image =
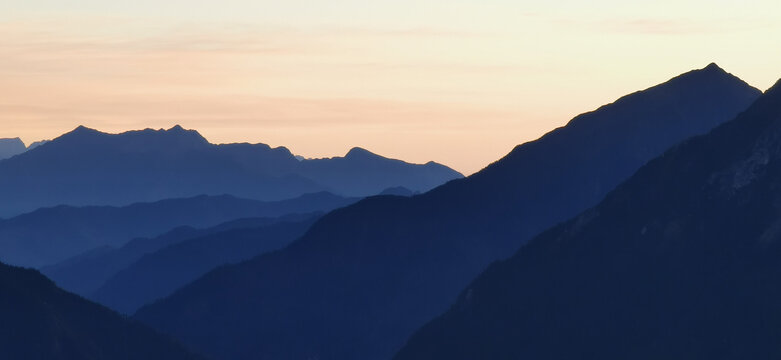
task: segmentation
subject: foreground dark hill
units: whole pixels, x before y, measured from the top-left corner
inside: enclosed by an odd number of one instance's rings
[[[108,309],[57,288],[54,284],[36,271],[12,267],[0,263],[0,340],[0,351],[3,359],[99,360],[176,359],[201,359],[186,352],[182,346],[142,325],[128,320]]]
[[[96,206],[92,207],[79,207],[62,206],[42,209],[6,220],[0,220],[0,260],[14,265],[36,267],[54,264],[89,250],[105,246],[119,247],[133,238],[155,236],[179,226],[196,226],[202,228],[213,226],[234,219],[250,217],[276,217],[292,213],[308,213],[320,211],[327,211],[353,203],[357,199],[341,197],[326,193],[316,193],[289,200],[266,202],[236,198],[231,196],[198,196],[193,198],[164,200],[152,203],[141,203],[123,207]]]
[[[0,160],[3,160],[25,152],[27,149],[25,145],[20,138],[14,138],[12,139],[0,139]]]
[[[362,196],[374,195],[389,187],[403,186],[416,191],[428,190],[445,182],[463,176],[453,170],[435,163],[417,165],[385,158],[361,149],[353,149],[343,158],[299,160],[285,148],[272,148],[263,144],[211,144],[197,132],[176,127],[168,130],[151,130],[133,131],[120,134],[107,134],[82,127],[15,157],[0,162],[0,217],[7,217],[45,207],[65,204],[74,206],[97,205],[121,206],[138,202],[150,202],[164,199],[190,197],[203,194],[212,195],[230,194],[238,197],[270,201],[292,198],[308,193],[326,191],[345,196]]]
[[[203,352],[224,359],[390,359],[414,330],[447,309],[459,292],[492,261],[510,256],[533,235],[596,204],[605,194],[650,159],[691,135],[703,133],[735,116],[757,98],[760,92],[713,65],[688,73],[666,83],[623,98],[596,111],[576,117],[566,127],[558,129],[533,142],[519,146],[506,157],[465,180],[454,181],[425,194],[412,197],[374,197],[330,213],[313,226],[306,235],[285,249],[244,263],[215,270],[166,299],[140,310],[135,317],[175,336]]]
[[[653,161],[608,196],[600,205],[539,236],[510,259],[493,265],[463,292],[456,304],[448,312],[419,331],[396,358],[400,360],[423,359],[781,359],[781,179],[781,81],[742,115],[707,135],[690,140]]]
[[[319,216],[308,215],[295,218],[290,217],[274,223],[246,228],[236,228],[183,241],[145,255],[107,280],[90,298],[122,313],[132,314],[141,306],[170,295],[179,288],[189,283],[218,266],[239,262],[284,247],[304,234]]]
[[[120,271],[131,265],[147,254],[154,253],[164,248],[189,240],[237,229],[255,228],[269,225],[279,222],[301,221],[313,217],[315,214],[292,214],[277,218],[247,218],[226,222],[213,227],[202,229],[186,226],[178,227],[159,236],[148,238],[135,238],[119,248],[114,248],[105,246],[93,249],[53,265],[41,268],[40,271],[55,282],[59,287],[87,298],[91,297],[106,281]],[[331,210],[326,207],[322,210]]]

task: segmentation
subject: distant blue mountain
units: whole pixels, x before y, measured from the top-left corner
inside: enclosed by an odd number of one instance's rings
[[[6,159],[17,155],[25,152],[27,149],[25,145],[20,138],[14,138],[12,139],[0,139],[0,160]]]
[[[176,290],[219,266],[235,263],[284,247],[304,234],[319,216],[308,215],[304,216],[287,217],[271,223],[249,227],[250,224],[218,232],[213,230],[208,234],[172,244],[157,251],[148,253],[112,276],[96,291],[89,298],[123,313],[132,314],[141,306],[170,295]]]
[[[107,280],[145,256],[167,247],[189,240],[236,229],[257,228],[279,222],[292,222],[305,220],[315,217],[313,213],[301,214],[294,213],[280,217],[245,218],[226,222],[213,227],[205,228],[195,228],[191,226],[184,226],[178,227],[159,236],[148,238],[136,238],[118,248],[103,246],[93,249],[53,265],[42,267],[40,271],[55,282],[59,287],[87,298],[91,297]],[[330,210],[330,206],[323,204],[318,205],[313,203],[312,208],[323,211]],[[338,201],[331,206],[342,205]],[[347,205],[348,200],[342,204]]]
[[[342,360],[389,359],[415,330],[435,316],[445,311],[463,288],[492,262],[510,256],[534,235],[597,204],[605,195],[647,162],[688,137],[705,133],[743,111],[760,96],[761,92],[712,64],[705,68],[684,74],[662,84],[624,97],[613,103],[574,118],[567,126],[554,130],[537,140],[516,147],[511,153],[473,176],[448,183],[426,193],[411,197],[387,196],[372,197],[325,215],[300,239],[284,249],[239,264],[219,268],[183,288],[170,297],[139,309],[135,317],[217,359],[337,359]]]
[[[150,130],[134,131],[113,135],[82,127],[15,157],[0,162],[0,217],[7,217],[45,207],[65,204],[74,206],[101,205],[121,206],[133,203],[194,196],[202,194],[212,195],[229,194],[239,197],[269,201],[293,198],[306,193],[325,191],[348,197],[373,195],[389,187],[403,186],[416,191],[425,191],[462,175],[451,169],[435,163],[416,165],[381,157],[362,149],[353,149],[344,157],[325,159],[299,160],[285,148],[272,148],[263,144],[211,144],[195,131],[176,126],[168,130]]]
[[[0,260],[7,263],[32,267],[40,267],[54,264],[96,248],[108,246],[118,248],[134,238],[156,236],[179,226],[191,226],[201,228],[211,227],[227,221],[250,217],[277,217],[288,214],[327,211],[353,203],[358,198],[346,198],[327,193],[306,194],[294,199],[272,202],[242,199],[227,195],[217,196],[199,196],[191,198],[166,200],[150,203],[140,203],[122,207],[99,206],[83,207],[60,206],[41,209],[6,220],[0,220]]]
[[[12,360],[23,359],[73,360],[145,359],[152,360],[195,360],[204,358],[190,354],[178,343],[138,323],[128,319],[102,306],[90,302],[60,289],[35,270],[23,269],[0,264],[0,342],[0,358]]]

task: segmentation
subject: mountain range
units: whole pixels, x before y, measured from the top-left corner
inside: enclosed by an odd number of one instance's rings
[[[223,223],[216,226],[202,229],[189,226],[181,226],[173,229],[159,236],[147,238],[136,238],[117,248],[106,246],[95,248],[53,265],[42,267],[40,271],[55,282],[59,287],[87,298],[91,297],[104,283],[116,274],[132,265],[147,254],[152,254],[162,249],[193,239],[226,232],[230,230],[253,228],[265,226],[280,222],[301,221],[318,215],[314,213],[304,214],[294,213],[276,218],[265,217],[255,218],[244,218]]]
[[[688,140],[646,165],[597,206],[535,238],[510,259],[494,264],[463,291],[449,311],[419,330],[395,359],[776,359],[781,357],[781,287],[778,280],[781,275],[781,170],[781,80],[744,113],[706,135]]]
[[[238,227],[193,238],[170,245],[157,251],[148,253],[112,276],[98,289],[89,298],[122,313],[131,314],[144,305],[169,295],[179,288],[217,267],[246,260],[255,256],[282,248],[303,235],[320,215],[310,215],[289,216],[273,222],[261,225]]]
[[[105,247],[118,247],[135,238],[156,236],[179,226],[211,227],[227,221],[250,217],[278,217],[286,214],[299,213],[324,212],[353,203],[358,198],[346,198],[327,193],[315,193],[288,200],[269,202],[236,198],[228,195],[214,196],[199,196],[191,198],[163,200],[151,203],[139,203],[123,207],[97,206],[82,207],[62,206],[40,209],[30,213],[0,221],[0,260],[17,266],[39,267],[55,264],[88,251]]]
[[[116,360],[123,359],[197,360],[203,358],[191,354],[176,342],[136,322],[129,320],[106,308],[59,289],[49,280],[34,270],[18,268],[0,264],[0,350],[4,359]]]
[[[392,357],[416,329],[446,310],[458,293],[492,262],[509,256],[536,234],[597,204],[605,195],[650,160],[684,139],[706,132],[739,114],[758,98],[761,92],[712,64],[705,68],[687,73],[658,86],[629,95],[589,113],[579,115],[562,128],[556,129],[535,141],[517,146],[509,155],[468,178],[450,182],[424,194],[410,197],[376,196],[334,211],[317,221],[303,237],[285,248],[239,264],[218,268],[164,299],[139,310],[134,317],[175,337],[200,352],[218,359],[386,359]]]
[[[164,199],[227,194],[244,198],[271,201],[293,198],[308,193],[327,191],[346,197],[360,197],[377,194],[389,187],[402,186],[414,191],[425,191],[453,179],[462,178],[461,174],[445,166],[431,162],[420,165],[385,158],[360,148],[353,148],[343,157],[298,160],[286,147],[272,148],[264,144],[211,144],[197,132],[176,126],[167,130],[148,129],[108,135],[82,126],[70,132],[28,151],[0,162],[0,217],[14,216],[40,208],[60,205],[83,206],[103,205],[122,206],[139,202],[151,202]]]

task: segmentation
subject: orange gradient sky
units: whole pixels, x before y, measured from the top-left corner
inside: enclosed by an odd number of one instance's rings
[[[259,142],[290,148],[294,153],[309,157],[339,156],[356,145],[383,155],[415,162],[438,161],[469,175],[501,157],[519,143],[532,140],[577,115],[681,73],[714,62],[764,91],[781,76],[781,3],[777,1],[571,1],[543,2],[496,0],[362,1],[166,0],[108,1],[8,0],[0,3],[0,137],[20,137],[27,142],[52,138],[83,124],[109,133],[142,128],[168,128],[176,124],[196,129],[213,142]]]

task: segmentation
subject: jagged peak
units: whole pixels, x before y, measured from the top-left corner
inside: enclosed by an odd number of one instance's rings
[[[715,62],[712,62],[700,70],[715,71],[727,72],[725,70],[718,66]]]
[[[159,130],[160,133],[178,138],[184,138],[193,139],[199,142],[208,143],[208,141],[196,130],[183,128],[182,126],[178,124],[167,130],[163,129]]]
[[[727,78],[732,78],[738,81],[744,82],[744,81],[728,72],[719,66],[714,61],[703,68],[691,70],[675,77],[670,80],[666,83],[676,83],[682,80],[690,79],[696,81],[695,79],[701,79],[714,78],[718,79]]]
[[[83,125],[79,125],[73,130],[69,133],[99,133],[99,131],[95,129],[87,127],[88,126]]]
[[[130,143],[124,142],[125,146],[129,146],[134,142],[147,140],[162,144],[166,143],[179,147],[188,144],[187,146],[199,146],[210,143],[195,130],[187,130],[178,125],[168,129],[156,129],[148,128],[141,130],[134,130],[117,133],[106,133],[81,125],[71,131],[51,141],[60,144],[64,143],[81,144],[106,141],[109,139],[128,139]]]
[[[583,115],[589,114],[619,104],[635,99],[639,96],[645,96],[661,89],[680,89],[683,87],[703,88],[707,86],[713,86],[708,83],[714,80],[722,86],[744,87],[749,91],[753,91],[757,96],[761,94],[760,90],[755,88],[736,76],[724,70],[715,63],[711,63],[703,68],[689,71],[676,76],[664,82],[639,91],[622,96],[614,102],[600,107],[595,111],[585,113],[575,117],[567,125],[574,123]]]

